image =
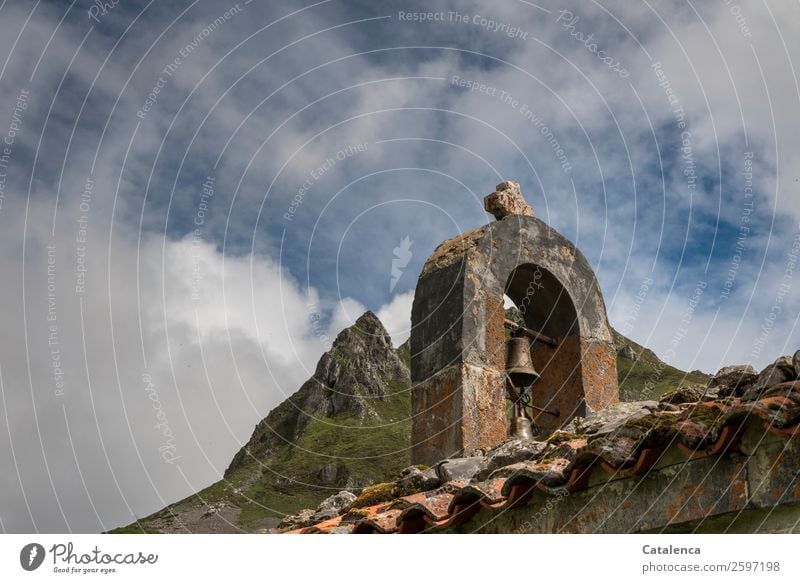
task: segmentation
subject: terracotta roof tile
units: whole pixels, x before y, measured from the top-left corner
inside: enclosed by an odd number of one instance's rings
[[[310,526],[287,531],[287,534],[304,534],[327,533],[331,533],[333,530],[341,527],[342,520],[342,516],[337,516]]]
[[[397,531],[397,518],[403,511],[398,508],[390,508],[390,509],[376,514],[368,518],[362,519],[356,522],[353,527],[353,534],[369,534],[373,533],[386,534],[390,534]]]
[[[427,521],[432,524],[447,518],[449,511],[450,504],[453,499],[454,495],[446,492],[442,492],[434,495],[426,495],[424,493],[413,496],[418,499],[402,511],[400,519],[419,513],[423,514]]]
[[[466,505],[476,501],[485,507],[491,508],[505,503],[505,497],[502,493],[502,489],[506,480],[503,478],[494,478],[487,480],[469,484],[455,494],[453,501],[451,503],[451,512],[456,505]]]
[[[553,487],[565,486],[568,480],[568,476],[565,472],[570,465],[569,461],[563,458],[554,458],[531,462],[524,462],[508,466],[502,474],[507,476],[506,484],[514,484],[528,480],[543,484],[544,486]],[[507,495],[507,486],[503,486],[503,494]]]
[[[570,438],[568,434],[539,451],[537,459],[510,464],[494,470],[488,479],[455,480],[433,490],[399,498],[392,503],[363,508],[313,526],[291,532],[415,533],[435,531],[468,521],[481,508],[499,510],[528,504],[537,490],[556,494],[565,490],[574,491],[586,488],[593,469],[599,466],[614,479],[644,474],[651,470],[672,443],[688,458],[722,455],[734,448],[747,427],[756,424],[784,438],[800,437],[800,380],[771,387],[754,403],[732,398],[689,404],[673,405],[645,416],[639,416],[607,433]]]

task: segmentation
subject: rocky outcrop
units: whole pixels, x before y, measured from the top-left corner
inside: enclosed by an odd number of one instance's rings
[[[313,379],[317,386],[309,394],[304,409],[313,415],[331,417],[343,415],[354,415],[362,421],[368,418],[378,421],[379,417],[371,405],[371,400],[385,398],[392,391],[390,381],[400,380],[410,382],[409,371],[393,348],[390,337],[380,321],[373,313],[368,311],[358,319],[354,325],[342,331],[337,337],[330,351],[324,354],[318,363]]]
[[[441,481],[435,468],[427,468],[419,466],[411,466],[401,471],[397,480],[398,489],[405,495],[417,492],[430,490],[439,486]]]
[[[740,397],[744,400],[751,401],[758,399],[768,388],[800,378],[800,350],[792,356],[781,356],[757,374],[752,365],[735,365],[723,367],[709,381],[708,386],[716,396],[723,397],[729,396]]]
[[[222,480],[127,527],[122,527],[118,532],[264,532],[276,528],[283,518],[285,527],[316,522],[341,511],[357,493],[381,488],[375,484],[409,466],[410,412],[409,343],[394,349],[389,335],[374,313],[366,312],[350,327],[342,331],[319,361],[313,375],[297,391],[271,411],[256,427],[247,443],[234,456]],[[435,470],[421,470],[414,468],[404,477],[410,491],[429,487],[432,479],[439,483]]]
[[[563,432],[578,435],[594,435],[598,436],[612,433],[621,427],[624,423],[637,420],[648,416],[662,408],[659,402],[650,400],[645,401],[623,402],[589,415],[585,418],[576,418],[569,424],[563,428]]]
[[[315,520],[322,520],[336,516],[350,507],[350,505],[357,499],[356,495],[349,491],[343,490],[323,500],[318,507],[314,515]]]
[[[781,356],[760,372],[755,382],[743,391],[742,400],[753,400],[757,399],[770,387],[786,382],[795,381],[798,377],[798,371],[795,367],[792,357],[786,356]]]
[[[617,350],[617,355],[622,358],[633,361],[639,361],[639,354],[635,352],[631,346],[627,344],[625,344]]]
[[[475,475],[476,478],[482,480],[486,479],[495,471],[506,466],[531,460],[536,458],[544,451],[548,444],[544,441],[523,440],[517,439],[510,439],[492,450],[490,450],[482,461]]]
[[[277,528],[279,531],[288,530],[305,527],[318,522],[315,511],[311,509],[302,509],[296,513],[285,517],[279,523]]]
[[[704,400],[709,393],[708,387],[700,386],[687,386],[677,388],[667,392],[661,397],[660,402],[675,405],[698,402]],[[719,396],[718,392],[712,391],[707,399],[716,398]]]
[[[472,456],[465,457],[446,459],[436,465],[436,471],[442,483],[456,480],[470,479],[477,473],[481,466],[483,461],[483,456]]]
[[[711,379],[707,386],[712,389],[717,388],[717,393],[721,396],[726,396],[731,395],[740,396],[746,388],[750,386],[757,380],[758,376],[752,365],[732,365],[721,368]]]

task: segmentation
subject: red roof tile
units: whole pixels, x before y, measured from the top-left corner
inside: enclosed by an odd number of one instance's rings
[[[786,438],[800,437],[800,380],[771,387],[758,401],[750,402],[730,398],[716,401],[680,405],[677,411],[666,410],[633,420],[607,435],[588,435],[562,442],[543,452],[538,459],[508,465],[496,470],[485,480],[449,482],[434,490],[403,497],[390,504],[358,509],[363,516],[347,525],[348,514],[294,532],[342,532],[351,529],[353,533],[411,533],[440,530],[469,520],[481,508],[498,510],[526,505],[537,489],[545,492],[574,491],[586,488],[591,470],[598,465],[615,479],[648,473],[673,442],[689,458],[723,455],[736,445],[747,425],[760,422],[764,429]]]

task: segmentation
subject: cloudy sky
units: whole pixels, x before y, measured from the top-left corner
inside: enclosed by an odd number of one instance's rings
[[[598,275],[613,325],[678,367],[712,372],[727,363],[751,363],[758,368],[800,347],[797,257],[800,244],[800,6],[796,2],[672,1],[531,2],[524,0],[433,2],[206,0],[90,2],[1,0],[0,10],[0,281],[3,330],[0,339],[0,531],[93,532],[126,524],[215,481],[260,419],[306,379],[335,334],[368,308],[379,314],[398,343],[406,338],[415,281],[425,259],[440,241],[489,221],[481,201],[502,179],[516,179],[538,215],[580,246]],[[392,278],[392,258],[398,245],[411,256],[400,277]]]

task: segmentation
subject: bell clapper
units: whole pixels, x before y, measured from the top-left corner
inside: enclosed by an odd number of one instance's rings
[[[532,416],[528,414],[527,409],[535,410],[548,415],[559,416],[559,410],[551,411],[532,404],[532,386],[539,380],[540,376],[533,366],[530,350],[530,339],[522,334],[516,334],[506,342],[507,350],[505,383],[507,391],[514,407],[514,415],[510,427],[510,434],[519,439],[533,439],[533,427]]]

